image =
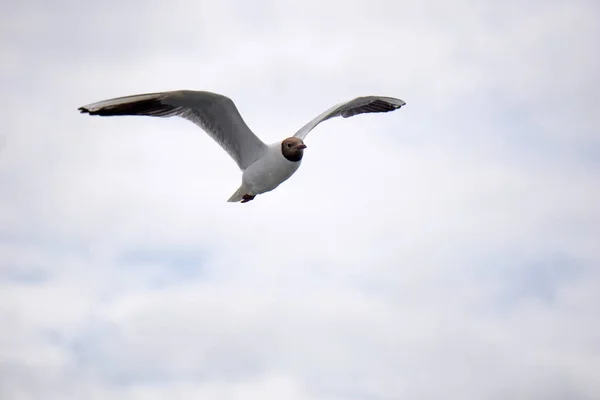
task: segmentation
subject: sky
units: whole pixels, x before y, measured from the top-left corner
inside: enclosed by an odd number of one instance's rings
[[[600,398],[600,115],[596,109],[600,99],[600,7],[596,1],[347,0],[343,1],[118,1],[90,2],[30,0],[0,3],[0,108],[4,125],[0,133],[0,398],[14,400],[262,399],[267,400],[517,399],[572,400]],[[211,138],[185,119],[137,117],[101,118],[78,114],[77,107],[112,97],[176,89],[209,90],[232,98],[251,129],[268,144],[285,138],[331,105],[363,95],[397,96],[408,104],[395,112],[329,120],[310,132],[301,170],[279,187],[247,204],[226,203],[242,180],[237,166]]]

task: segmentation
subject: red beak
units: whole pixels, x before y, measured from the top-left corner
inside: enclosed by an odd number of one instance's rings
[[[304,149],[308,147],[304,144],[301,144],[294,147],[297,149]]]

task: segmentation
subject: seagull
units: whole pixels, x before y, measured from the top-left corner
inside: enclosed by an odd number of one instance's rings
[[[304,140],[308,133],[320,123],[332,118],[341,116],[345,118],[364,113],[377,113],[394,111],[405,105],[404,101],[393,97],[370,96],[360,97],[331,107],[306,124],[292,136],[272,144],[265,144],[248,127],[231,99],[221,94],[204,91],[179,90],[126,96],[101,101],[80,107],[79,111],[90,115],[109,116],[127,116],[131,115],[159,117],[167,117],[178,116],[193,122],[201,128],[225,150],[237,164],[242,172],[242,183],[238,189],[227,201],[246,203],[254,199],[256,195],[272,191],[294,174],[300,166],[306,146]]]

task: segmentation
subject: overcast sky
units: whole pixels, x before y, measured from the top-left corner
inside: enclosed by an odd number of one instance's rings
[[[600,398],[600,112],[600,7],[597,1],[346,0],[342,1],[102,1],[30,1],[0,3],[0,105],[3,127],[0,131],[0,398],[8,400],[76,400],[243,399],[282,400],[508,399],[571,400]],[[94,118],[77,113],[78,106],[117,96],[176,89],[210,90],[232,97],[249,126],[266,142],[281,141],[331,105],[362,95],[396,96],[408,103],[399,111],[326,121],[309,134],[302,167],[288,182],[245,205],[225,202],[241,183],[237,165],[207,135],[186,120],[136,117]]]

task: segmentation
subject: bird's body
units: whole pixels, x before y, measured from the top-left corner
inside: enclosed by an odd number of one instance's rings
[[[281,149],[281,142],[277,142],[268,146],[263,156],[243,171],[242,178],[242,184],[238,190],[231,197],[228,201],[233,202],[243,201],[243,196],[245,195],[254,197],[259,194],[265,193],[273,190],[293,175],[297,171],[301,164],[301,160],[297,161],[290,161],[283,156]]]
[[[122,97],[102,101],[78,108],[83,113],[102,116],[139,115],[161,117],[180,116],[198,125],[214,139],[236,162],[242,172],[242,185],[227,201],[244,203],[252,200],[257,195],[271,191],[292,176],[299,168],[306,146],[303,140],[309,132],[322,122],[333,117],[341,116],[345,118],[362,113],[383,112],[392,111],[406,105],[404,101],[395,98],[374,96],[361,97],[334,106],[312,120],[304,126],[293,136],[269,145],[265,144],[248,128],[232,100],[220,94],[198,91],[175,91],[171,92],[152,93]]]

